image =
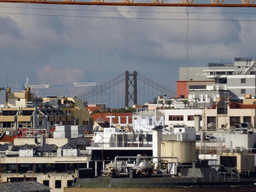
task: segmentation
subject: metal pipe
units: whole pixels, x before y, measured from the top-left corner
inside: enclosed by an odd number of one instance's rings
[[[178,157],[169,157],[155,156],[156,157],[152,156],[116,156],[114,160],[114,166],[116,170],[117,168],[117,159],[124,159],[124,158],[126,159],[130,158],[145,159],[152,159],[156,158],[158,159],[165,158],[172,159],[176,159],[176,163],[178,166]]]

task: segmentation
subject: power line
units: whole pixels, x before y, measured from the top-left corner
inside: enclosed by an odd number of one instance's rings
[[[70,11],[89,12],[97,12],[118,13],[122,12],[127,13],[148,13],[153,14],[151,13],[157,14],[155,13],[164,14],[177,14],[182,13],[186,14],[186,12],[182,11],[148,11],[138,10],[134,11],[128,10],[129,11],[111,10],[111,11],[100,9],[86,9],[82,10],[80,9],[76,9],[72,8],[72,9],[48,8],[42,8],[34,7],[32,8],[20,6],[18,7],[8,6],[10,7],[4,6],[6,7],[1,6],[0,9],[25,9],[40,10],[59,11]],[[256,14],[255,12],[211,12],[207,11],[207,12],[202,11],[192,12],[190,10],[189,14],[235,14],[237,15],[242,14],[247,15]],[[154,7],[154,9],[156,8],[158,7]],[[106,7],[109,8],[111,7]]]

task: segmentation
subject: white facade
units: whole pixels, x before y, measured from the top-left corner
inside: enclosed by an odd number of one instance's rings
[[[19,150],[19,157],[33,157],[33,154],[34,150],[32,149],[27,149],[25,150]]]
[[[63,157],[77,157],[78,155],[78,150],[76,149],[63,149]]]
[[[246,149],[246,150],[254,148],[256,141],[256,132],[252,131],[250,132],[243,133],[239,132],[236,132],[226,135],[225,140],[225,144],[226,148],[243,150]]]
[[[86,126],[78,125],[71,125],[73,126],[67,125],[63,125],[65,126],[55,126],[56,128],[55,127],[55,132],[53,132],[53,138],[80,138],[84,136],[86,128]]]
[[[160,112],[163,113],[165,117],[165,125],[185,125],[188,127],[193,127],[195,126],[193,118],[194,115],[198,115],[203,116],[204,109],[165,109]],[[202,128],[203,124],[202,121],[200,121],[200,125]]]

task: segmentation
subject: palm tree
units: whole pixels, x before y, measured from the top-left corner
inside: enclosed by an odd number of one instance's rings
[[[185,104],[185,108],[187,108],[188,100],[183,100],[181,101]]]

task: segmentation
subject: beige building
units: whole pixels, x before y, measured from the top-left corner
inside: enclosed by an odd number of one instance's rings
[[[85,108],[82,102],[79,98],[68,98],[52,96],[45,98],[34,98],[34,94],[30,92],[30,88],[25,89],[21,92],[12,93],[10,88],[6,88],[6,106],[0,109],[0,132],[7,132],[7,134],[13,134],[14,131],[19,128],[34,129],[46,129],[50,128],[56,124],[61,125],[87,125],[92,124],[89,117],[89,112]]]
[[[85,154],[85,150],[72,148],[77,151],[77,155],[75,156],[70,152],[71,148],[65,147],[68,144],[75,146],[80,145],[80,146],[84,145],[90,139],[86,138],[69,139],[65,138],[61,139],[48,138],[44,140],[39,141],[40,145],[36,142],[35,138],[14,138],[14,146],[10,145],[5,149],[1,148],[0,151],[1,156],[0,160],[1,168],[1,182],[8,182],[30,180],[34,180],[51,188],[51,192],[63,192],[64,188],[71,186],[75,178],[78,178],[78,169],[87,167],[88,162],[90,159],[90,154],[86,153]],[[57,148],[50,148],[54,145]]]
[[[219,113],[218,108],[214,109],[209,109],[205,108],[203,114],[203,122],[204,120],[205,129],[213,129],[211,130],[220,129],[229,129],[233,127],[234,128],[236,124],[247,122],[250,122],[252,125],[254,129],[255,127],[256,120],[255,113],[256,109],[246,109],[236,108],[232,108],[228,105],[227,104],[226,113],[223,114],[223,112]]]
[[[6,91],[6,106],[11,107],[24,107],[26,106],[26,102],[30,101],[34,96],[34,94],[30,92],[30,88],[26,88],[28,89],[21,91],[23,92],[18,92],[12,93],[10,88],[7,88]]]

